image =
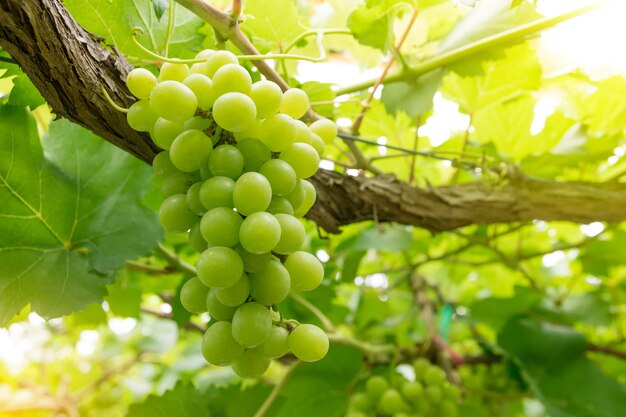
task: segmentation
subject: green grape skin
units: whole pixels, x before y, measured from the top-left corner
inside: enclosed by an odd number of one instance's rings
[[[294,210],[290,202],[286,198],[278,196],[273,196],[269,206],[267,207],[266,212],[276,215],[277,214],[285,214],[294,215]]]
[[[363,392],[358,392],[351,396],[349,405],[350,409],[358,411],[367,412],[371,411],[373,409],[374,405],[370,396]]]
[[[436,385],[430,385],[425,388],[425,394],[426,398],[428,398],[430,402],[435,403],[437,403],[443,400],[443,392],[440,386]]]
[[[158,118],[158,116],[152,108],[148,100],[141,100],[132,104],[128,110],[127,115],[127,121],[130,127],[137,131],[144,132],[149,132]]]
[[[233,135],[237,142],[239,142],[245,139],[256,139],[260,138],[260,134],[261,130],[262,120],[257,119],[249,128],[238,132],[234,132]]]
[[[282,357],[289,352],[288,340],[289,332],[287,329],[277,326],[273,326],[269,336],[258,348],[259,352],[265,356],[273,359]]]
[[[263,212],[270,204],[272,196],[272,191],[270,183],[262,174],[255,172],[248,172],[241,175],[237,180],[234,186],[233,193],[233,203],[238,212],[245,216],[248,216],[256,212]]]
[[[206,312],[206,300],[209,289],[196,277],[194,277],[185,282],[180,291],[180,299],[183,306],[186,310],[192,313],[201,313]]]
[[[295,143],[305,143],[310,144],[311,142],[312,135],[308,127],[303,121],[299,120],[292,120],[296,127],[296,136]]]
[[[185,78],[183,84],[193,91],[197,99],[198,107],[206,111],[210,110],[218,96],[214,88],[211,79],[202,74],[194,73]]]
[[[226,321],[218,321],[208,328],[203,337],[201,350],[206,361],[217,366],[225,366],[230,364],[238,358],[244,353],[244,349],[236,342],[232,336],[232,326],[230,322]]]
[[[239,255],[232,248],[217,246],[213,246],[201,253],[196,263],[197,274],[200,280],[209,287],[227,288],[236,284],[243,274],[243,263]]]
[[[446,376],[444,371],[440,368],[436,366],[429,366],[424,372],[422,376],[422,380],[424,381],[426,385],[443,385],[444,381],[446,381]]]
[[[306,232],[304,226],[300,220],[293,216],[288,214],[277,214],[273,216],[280,222],[281,234],[278,244],[274,247],[273,251],[279,254],[288,254],[300,250],[304,243],[306,236]]]
[[[200,169],[208,160],[211,152],[213,148],[211,139],[200,130],[187,130],[176,137],[170,148],[170,157],[175,167],[184,172],[192,172]]]
[[[232,364],[233,371],[241,378],[257,378],[264,374],[270,366],[271,360],[256,349],[246,349],[241,356],[238,357]]]
[[[273,196],[274,195],[282,196],[291,192],[295,188],[297,180],[295,171],[290,164],[279,159],[270,159],[263,164],[259,169],[259,173],[266,177],[271,186]]]
[[[408,400],[412,402],[416,402],[420,400],[420,398],[423,394],[424,390],[423,386],[420,382],[416,381],[407,381],[402,384],[401,391],[402,395]]]
[[[150,95],[150,103],[153,110],[161,117],[174,122],[184,122],[193,117],[197,109],[197,99],[193,91],[183,84],[176,81],[163,81],[156,85],[153,89]]]
[[[235,146],[241,153],[244,159],[243,172],[258,171],[263,164],[271,158],[271,151],[264,143],[257,139],[253,138],[246,138],[239,141]]]
[[[152,164],[154,173],[159,176],[165,176],[177,173],[181,173],[171,162],[168,152],[164,151],[157,154],[153,160]]]
[[[203,215],[206,211],[200,200],[199,196],[199,192],[201,187],[203,183],[201,182],[197,182],[191,185],[187,191],[186,196],[187,205],[191,211],[198,215]]]
[[[235,247],[235,249],[242,259],[244,265],[244,269],[246,272],[253,273],[259,272],[266,268],[272,258],[272,256],[270,252],[255,254],[249,252],[239,245]]]
[[[286,195],[284,197],[291,203],[292,207],[300,207],[304,202],[306,197],[305,184],[306,180],[301,179],[297,181],[296,186],[293,191]]]
[[[215,292],[216,288],[211,288],[208,293],[206,299],[206,309],[213,320],[217,320],[224,321],[231,321],[237,308],[235,307],[230,307],[223,304],[217,299]]]
[[[315,174],[318,169],[320,160],[319,155],[315,149],[310,145],[303,143],[294,143],[293,145],[281,152],[279,158],[289,163],[293,168],[298,179],[307,178]]]
[[[195,55],[197,56],[193,57],[197,60],[204,59],[207,60],[210,56],[216,52],[216,50],[208,48],[203,50],[202,50]]]
[[[267,80],[262,80],[253,84],[250,91],[250,96],[255,103],[257,110],[257,118],[262,119],[266,118],[275,114],[279,111],[283,93],[279,86],[274,82]]]
[[[291,285],[289,274],[285,267],[276,259],[270,261],[267,267],[263,270],[259,272],[250,274],[250,294],[256,302],[267,306],[276,305],[283,301],[289,293]]]
[[[373,400],[377,401],[388,388],[389,390],[389,382],[383,376],[375,375],[371,377],[366,381],[366,391],[370,396]]]
[[[369,417],[368,415],[360,411],[350,411],[344,416],[347,417]]]
[[[334,140],[338,133],[336,124],[328,119],[319,119],[312,123],[309,127],[312,133],[316,134],[323,140],[324,144],[328,145]]]
[[[324,153],[325,149],[326,146],[321,138],[316,134],[311,134],[311,139],[310,144],[316,151],[320,157],[321,158]]]
[[[189,75],[190,71],[186,64],[181,64],[165,62],[160,68],[159,79],[160,82],[167,81],[174,81],[181,82]]]
[[[281,112],[290,116],[295,119],[299,119],[304,116],[309,107],[309,100],[307,94],[303,90],[296,88],[292,88],[283,93],[280,109]]]
[[[186,202],[186,194],[175,194],[165,199],[160,206],[158,215],[160,223],[167,232],[172,233],[183,233],[189,230],[197,220],[197,215],[190,211]]]
[[[195,116],[190,119],[184,122],[184,130],[198,130],[203,131],[211,126],[212,124],[211,120],[208,119],[201,116]],[[211,138],[213,143],[215,139]]]
[[[128,73],[126,80],[126,84],[130,92],[136,97],[141,100],[145,100],[149,98],[151,91],[157,83],[157,79],[149,70],[142,68],[136,68]]]
[[[288,340],[290,351],[300,360],[306,362],[314,362],[323,359],[327,354],[329,347],[329,339],[325,332],[317,326],[310,324],[301,324],[290,333]]]
[[[317,195],[316,190],[312,183],[302,180],[301,185],[304,190],[304,198],[301,204],[294,211],[293,215],[297,217],[304,217],[313,206],[315,203]]]
[[[238,307],[232,319],[232,330],[233,336],[238,343],[245,347],[254,347],[263,343],[270,335],[272,327],[272,315],[269,309],[259,303],[253,302],[249,302]]]
[[[416,377],[421,379],[425,373],[428,368],[432,367],[431,363],[427,360],[428,359],[423,358],[418,358],[413,361],[413,367],[415,371]]]
[[[390,416],[396,413],[405,412],[409,411],[411,409],[408,405],[403,399],[401,395],[396,389],[390,388],[385,391],[380,397],[376,408],[378,412],[386,416]]]
[[[320,260],[310,253],[303,251],[297,251],[288,256],[284,264],[291,278],[292,287],[304,291],[309,291],[313,290],[319,286],[323,280],[324,276],[324,269]]]
[[[235,245],[239,242],[239,233],[243,220],[239,214],[230,208],[226,207],[217,207],[208,211],[203,215],[200,228],[202,236],[207,243],[209,247],[216,246],[220,246],[231,247]]]
[[[281,233],[280,223],[274,216],[266,212],[255,212],[244,219],[239,231],[239,240],[242,247],[247,251],[254,254],[261,254],[272,251],[280,241]]]
[[[189,232],[188,240],[189,244],[196,252],[200,253],[207,249],[208,245],[202,236],[200,230],[200,221],[197,221],[191,228]]]
[[[246,69],[238,64],[226,64],[217,70],[212,78],[213,87],[218,96],[231,92],[239,92],[247,95],[251,92],[252,81],[250,75]]]
[[[219,302],[229,307],[237,307],[244,303],[248,298],[250,294],[250,279],[244,274],[240,280],[236,284],[231,287],[225,288],[215,288],[214,291]]]
[[[234,207],[233,200],[233,193],[235,185],[235,181],[229,178],[217,176],[208,179],[203,183],[199,191],[199,198],[203,206],[208,210],[218,207],[227,207],[232,208]]]
[[[281,152],[289,147],[295,142],[297,133],[297,128],[292,118],[284,114],[276,114],[267,118],[261,123],[260,132],[260,140],[267,145],[272,152]]]
[[[184,124],[179,122],[173,122],[163,118],[158,118],[155,122],[151,130],[151,138],[156,145],[162,149],[169,150],[173,142],[179,134],[180,135],[185,129]]]
[[[229,64],[238,64],[238,60],[236,56],[232,53],[228,51],[223,50],[219,50],[212,53],[207,59],[205,63],[205,75],[209,77],[209,78],[213,78],[216,72],[223,66]]]
[[[209,157],[208,162],[208,166],[213,176],[221,176],[230,178],[235,180],[242,174],[244,163],[244,158],[240,151],[234,146],[226,144],[214,148]]]
[[[458,410],[457,406],[453,402],[445,401],[440,403],[439,403],[436,409],[438,417],[457,417],[458,415]]]
[[[256,118],[256,109],[254,103],[249,97],[242,93],[236,92],[229,92],[218,97],[213,106],[213,117],[216,123],[222,128],[231,132],[238,132],[246,130],[250,128],[254,125]]]
[[[188,190],[197,180],[191,175],[186,174],[181,172],[177,170],[177,173],[171,174],[165,177],[162,182],[160,187],[161,193],[165,199],[166,198],[175,194],[186,194]]]
[[[459,401],[461,394],[459,389],[456,385],[448,384],[443,385],[444,397],[454,403],[458,402]]]

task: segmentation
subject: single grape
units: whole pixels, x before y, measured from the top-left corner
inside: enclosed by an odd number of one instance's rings
[[[203,74],[196,73],[190,75],[184,79],[183,84],[190,88],[194,93],[197,99],[199,107],[203,110],[209,110],[213,105],[218,96],[214,88],[211,79]]]
[[[216,207],[206,212],[203,216],[201,222],[201,231],[202,235],[209,247],[216,246],[224,246],[229,247],[233,246],[239,242],[239,232],[243,221],[240,215],[232,209],[227,207]]]
[[[257,117],[260,119],[266,118],[275,114],[279,111],[283,93],[279,86],[274,82],[267,80],[262,80],[253,84],[251,88],[250,95],[257,108]]]
[[[237,252],[230,248],[217,246],[209,248],[201,253],[196,263],[196,266],[199,279],[206,285],[210,287],[227,288],[233,286],[243,276],[243,263]]]
[[[213,78],[218,69],[225,65],[230,64],[237,64],[238,60],[236,56],[232,53],[228,51],[224,50],[219,50],[212,53],[207,59],[205,65],[205,73],[208,77]]]
[[[407,381],[402,384],[401,391],[402,395],[408,400],[412,402],[416,402],[420,400],[420,398],[423,394],[424,389],[422,384],[417,381]]]
[[[244,271],[252,273],[259,272],[266,268],[272,258],[272,256],[270,252],[263,253],[259,254],[254,254],[247,251],[239,245],[235,247],[235,249],[242,259],[244,266]]]
[[[423,372],[422,380],[428,385],[442,385],[446,380],[446,376],[444,371],[440,368],[436,366],[430,366]]]
[[[250,93],[252,82],[250,75],[246,69],[238,64],[226,64],[217,70],[213,77],[212,76],[213,87],[218,96],[231,92],[238,92],[246,95]]]
[[[305,187],[304,183],[307,181],[302,179],[297,181],[296,186],[293,191],[288,194],[284,196],[291,204],[295,208],[300,207],[304,203],[306,195]]]
[[[238,132],[234,132],[233,135],[237,142],[247,139],[251,138],[256,139],[260,138],[261,127],[262,125],[262,120],[256,120],[249,128]]]
[[[295,171],[290,164],[279,159],[270,159],[263,164],[259,169],[259,173],[265,176],[269,182],[271,186],[273,194],[281,196],[289,193],[295,188],[297,180]]]
[[[296,127],[296,138],[295,142],[311,144],[312,133],[307,125],[303,121],[299,120],[292,120]]]
[[[216,288],[211,288],[207,294],[206,303],[206,308],[208,312],[212,319],[217,320],[222,320],[229,321],[232,319],[237,308],[235,307],[230,307],[223,304],[218,300],[215,293]]]
[[[221,176],[230,178],[236,180],[241,175],[244,164],[244,158],[240,151],[235,146],[224,144],[226,145],[221,145],[215,148],[209,157],[208,166],[213,176]]]
[[[151,107],[149,100],[140,100],[131,105],[127,113],[127,121],[131,128],[137,131],[144,132],[149,132],[158,118],[158,116]]]
[[[280,224],[274,216],[266,212],[256,212],[245,218],[239,230],[239,240],[242,247],[247,251],[254,254],[262,254],[270,251],[274,249],[280,240],[281,234]]]
[[[309,127],[312,133],[316,134],[323,140],[324,144],[328,145],[334,140],[337,135],[337,127],[335,123],[327,119],[319,119],[312,123]]]
[[[276,114],[267,118],[262,122],[260,130],[261,141],[267,145],[272,152],[281,152],[291,146],[295,141],[297,133],[297,129],[292,118],[284,114]]]
[[[360,411],[351,410],[344,416],[347,417],[369,417],[368,415]]]
[[[271,156],[271,151],[264,143],[257,139],[253,138],[247,138],[239,141],[236,145],[236,147],[241,153],[244,158],[244,161],[243,172],[258,171],[264,162],[270,160]]]
[[[265,356],[271,358],[281,358],[289,352],[288,339],[289,335],[289,331],[283,327],[273,326],[269,336],[258,348],[259,352]]]
[[[128,73],[126,80],[126,85],[132,94],[139,99],[144,100],[149,98],[151,91],[157,83],[157,79],[149,70],[142,68],[136,68]]]
[[[366,391],[370,396],[372,398],[377,401],[382,395],[389,387],[389,382],[383,377],[379,375],[375,375],[371,377],[366,381]]]
[[[288,340],[290,351],[299,359],[305,362],[314,362],[323,359],[329,350],[329,342],[328,337],[324,331],[315,325],[309,324],[301,324],[290,333]]]
[[[159,221],[165,230],[170,233],[183,233],[190,229],[197,220],[197,215],[190,211],[186,202],[186,194],[175,194],[165,199],[162,203],[159,209]]]
[[[300,220],[293,216],[288,214],[276,214],[275,217],[279,222],[281,229],[281,236],[279,241],[273,251],[279,254],[287,254],[300,250],[305,241],[306,233],[304,226]]]
[[[156,85],[153,89],[150,95],[150,103],[153,110],[161,117],[174,122],[183,122],[193,117],[197,109],[197,99],[193,91],[183,84],[176,81],[163,81]]]
[[[443,398],[443,392],[440,386],[434,385],[430,385],[425,388],[425,395],[432,403],[436,403],[440,402]]]
[[[212,121],[208,119],[201,116],[196,116],[184,122],[184,130],[199,130],[203,131],[207,129],[212,125]],[[213,138],[211,138],[211,139],[213,143]]]
[[[244,274],[240,280],[236,284],[231,287],[225,288],[215,288],[214,291],[217,298],[220,302],[226,306],[233,307],[237,307],[246,301],[250,294],[250,279]]]
[[[429,369],[432,365],[427,359],[423,358],[418,358],[413,362],[413,366],[417,378],[422,378],[428,368]]]
[[[268,207],[272,197],[272,191],[270,183],[262,174],[255,172],[248,172],[241,175],[236,182],[233,191],[233,203],[238,212],[245,216],[248,216],[256,212],[262,212]]]
[[[358,392],[351,396],[349,405],[352,410],[367,412],[371,411],[373,409],[374,405],[370,396],[363,392]]]
[[[223,366],[228,365],[243,354],[244,350],[232,337],[232,326],[230,322],[226,321],[218,321],[208,328],[203,337],[202,342],[202,353],[207,362],[219,366]]]
[[[289,274],[285,267],[277,260],[275,259],[270,261],[267,267],[263,270],[259,272],[250,274],[250,294],[258,303],[269,306],[278,304],[286,298],[289,292],[291,285]]]
[[[163,118],[158,118],[155,122],[151,130],[151,137],[154,143],[162,149],[169,150],[175,138],[185,130],[184,124],[179,122],[173,122]]]
[[[242,93],[236,92],[230,92],[218,97],[213,106],[213,116],[216,123],[223,129],[233,132],[238,132],[248,129],[254,125],[256,117],[256,109],[254,103],[249,97]]]
[[[171,162],[168,152],[164,151],[157,154],[153,160],[152,164],[154,173],[160,176],[165,176],[176,173],[181,173]]]
[[[203,165],[207,163],[210,154],[213,148],[211,139],[200,130],[187,130],[176,137],[170,148],[170,157],[174,165],[180,170],[184,172],[192,172],[200,169]]]
[[[455,403],[460,399],[461,394],[459,389],[456,385],[450,384],[446,384],[443,388],[444,393],[444,397]]]
[[[181,64],[164,62],[160,69],[159,77],[159,81],[161,82],[169,80],[181,82],[189,75],[190,71],[186,64]]]
[[[385,391],[381,396],[376,407],[378,412],[386,416],[390,416],[396,413],[405,412],[411,411],[408,405],[397,390],[390,388]]]
[[[206,210],[202,204],[199,197],[199,192],[201,187],[203,183],[201,182],[196,182],[187,190],[186,197],[187,204],[190,210],[195,213],[199,215],[205,214]]]
[[[191,228],[189,232],[188,240],[190,245],[196,252],[200,253],[207,249],[208,245],[202,236],[200,230],[200,221],[197,221]]]
[[[233,371],[239,376],[243,378],[257,378],[264,374],[270,366],[271,360],[256,349],[246,349],[241,356],[240,356],[233,362],[232,367]]]
[[[193,175],[186,174],[181,172],[177,170],[177,173],[171,174],[165,177],[162,182],[160,189],[163,196],[165,198],[175,194],[186,194],[188,190],[197,180]]]
[[[452,402],[446,401],[442,401],[444,402],[439,403],[437,408],[438,416],[439,417],[457,417],[458,415],[458,409],[456,405]]]
[[[232,208],[234,207],[233,200],[233,193],[236,182],[229,178],[216,176],[208,179],[201,186],[199,193],[200,200],[204,207],[208,210],[218,207],[227,207]]]
[[[290,202],[286,198],[278,196],[273,196],[269,206],[265,211],[271,214],[277,214],[282,213],[291,215],[295,214]]]
[[[320,160],[319,155],[315,149],[310,145],[303,143],[295,143],[280,153],[280,159],[286,161],[294,168],[297,178],[307,178],[315,174],[318,168]]]
[[[315,203],[317,195],[315,188],[309,181],[302,180],[300,183],[304,191],[304,198],[300,206],[295,209],[293,214],[297,217],[304,217]]]
[[[318,287],[322,282],[324,275],[324,269],[322,264],[318,258],[308,252],[298,251],[289,255],[284,264],[290,275],[293,289],[294,288],[305,291],[310,291]]]
[[[317,152],[320,157],[321,158],[324,153],[325,149],[325,145],[322,139],[316,134],[311,134],[311,140],[310,144]]]
[[[272,316],[270,310],[258,303],[252,302],[239,306],[232,319],[232,330],[233,336],[238,343],[245,347],[254,347],[263,343],[270,335],[272,327]]]
[[[296,88],[292,88],[283,93],[280,109],[281,112],[290,116],[295,119],[299,119],[304,116],[309,107],[309,100],[307,94],[303,90]]]
[[[213,54],[216,52],[214,49],[207,48],[207,49],[202,50],[196,54],[195,59],[199,60],[202,59],[207,59]]]
[[[192,313],[202,313],[206,311],[206,300],[209,289],[196,277],[194,277],[185,282],[180,291],[180,299],[183,306],[186,310]]]

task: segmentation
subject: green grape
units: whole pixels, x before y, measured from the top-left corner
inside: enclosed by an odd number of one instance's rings
[[[425,373],[427,369],[428,369],[432,366],[431,364],[427,359],[423,358],[417,358],[413,363],[413,367],[415,371],[416,376],[421,379]]]
[[[213,84],[210,78],[200,73],[190,74],[182,83],[193,91],[198,101],[198,107],[207,112],[213,105],[218,96],[218,95],[213,87]]]
[[[242,247],[247,251],[254,254],[262,254],[270,251],[274,249],[280,240],[281,232],[280,224],[274,216],[266,212],[256,212],[245,218],[239,230],[239,240]]]
[[[318,258],[308,252],[298,251],[289,255],[284,264],[290,275],[292,284],[292,287],[304,291],[310,291],[318,287],[322,282],[324,275],[324,269],[322,264]]]
[[[247,251],[239,245],[235,247],[235,249],[242,259],[244,266],[244,271],[251,273],[259,272],[266,268],[272,258],[272,256],[270,252],[263,253],[259,254],[254,254]]]
[[[196,54],[195,59],[199,60],[202,59],[208,59],[211,55],[215,53],[216,51],[213,49],[208,48],[201,51]]]
[[[196,263],[197,273],[200,280],[206,285],[210,287],[227,288],[233,286],[243,276],[243,262],[237,253],[231,248],[216,246],[209,248],[201,253]]]
[[[199,195],[200,200],[204,207],[208,210],[218,207],[227,207],[232,208],[234,207],[233,200],[233,193],[236,182],[229,178],[216,176],[206,180],[200,188]]]
[[[164,62],[160,69],[159,77],[159,81],[161,82],[169,80],[174,81],[181,82],[189,75],[190,71],[186,64],[181,64]]]
[[[250,274],[250,294],[258,303],[269,306],[278,304],[286,298],[289,292],[291,285],[289,274],[285,267],[277,260],[275,259],[270,261],[266,268],[259,272]]]
[[[461,394],[459,388],[455,385],[451,384],[447,384],[443,386],[444,396],[445,398],[450,400],[455,403],[460,399]]]
[[[270,366],[271,360],[256,349],[248,349],[232,363],[232,368],[235,373],[242,378],[257,378],[264,374]]]
[[[283,93],[279,86],[274,82],[267,80],[262,80],[253,84],[250,91],[250,96],[254,102],[257,108],[257,117],[260,119],[264,119],[277,113],[280,108]]]
[[[256,117],[256,109],[254,103],[249,97],[242,93],[236,92],[230,92],[218,97],[213,106],[213,116],[216,123],[223,129],[233,132],[239,132],[250,128],[254,125]]]
[[[213,87],[218,96],[231,92],[237,92],[245,94],[249,94],[251,90],[252,82],[250,75],[246,69],[238,64],[227,64],[218,69],[212,78]]]
[[[297,133],[297,129],[292,118],[284,114],[276,114],[267,118],[262,122],[260,130],[261,141],[267,145],[272,152],[281,152],[291,146],[295,141]]]
[[[206,76],[207,76],[208,72],[206,61],[205,62],[201,62],[192,64],[190,67],[190,75],[195,74],[200,74]]]
[[[201,187],[203,183],[201,182],[197,182],[191,185],[187,191],[186,196],[187,205],[191,211],[199,215],[205,214],[206,210],[202,204],[199,197],[199,192]]]
[[[177,173],[181,173],[171,162],[168,151],[164,151],[157,154],[153,160],[152,164],[154,173],[160,176],[165,176]]]
[[[294,216],[299,217],[304,217],[315,203],[317,195],[315,187],[309,181],[301,180],[301,185],[304,190],[304,198],[300,206],[296,207],[298,208],[294,210]]]
[[[279,159],[270,159],[263,164],[259,169],[259,173],[266,177],[271,186],[272,192],[275,195],[282,196],[287,194],[295,188],[297,180],[295,171],[290,164]]]
[[[420,402],[415,403],[415,408],[419,415],[428,416],[430,417],[431,415],[431,412],[433,408],[431,404],[431,403],[424,399],[423,401],[418,401]],[[436,416],[431,416],[433,417],[439,417],[435,415]]]
[[[309,127],[312,133],[316,134],[323,140],[324,144],[328,145],[334,140],[338,133],[336,124],[328,119],[321,119],[312,123]]]
[[[212,121],[208,119],[201,116],[196,116],[184,122],[184,130],[199,130],[203,131],[212,126]],[[211,138],[213,143],[213,138]]]
[[[308,127],[303,121],[299,120],[293,120],[293,122],[296,126],[296,138],[295,142],[301,143],[305,143],[310,144],[312,136],[311,132]]]
[[[269,206],[267,207],[266,212],[273,214],[277,214],[282,213],[291,215],[295,214],[290,202],[286,198],[278,196],[273,196]]]
[[[373,409],[374,405],[370,396],[363,392],[359,392],[352,395],[350,399],[349,407],[353,410],[365,412],[369,412]]]
[[[291,203],[292,207],[300,207],[304,203],[306,195],[305,187],[304,183],[307,181],[302,179],[297,181],[296,186],[293,191],[286,195],[285,194],[285,198]]]
[[[230,322],[226,321],[218,321],[208,328],[203,337],[202,342],[202,353],[207,362],[219,366],[224,366],[230,364],[244,353],[244,349],[236,342],[232,336],[232,326]]]
[[[246,301],[250,294],[250,279],[244,274],[240,280],[236,284],[231,287],[225,288],[215,288],[214,291],[217,298],[220,302],[226,306],[233,307],[237,307]]]
[[[292,88],[283,93],[282,101],[280,107],[280,112],[290,116],[295,119],[299,119],[304,116],[309,107],[309,100],[307,94],[303,90],[296,88]]]
[[[273,326],[269,336],[258,348],[259,352],[265,356],[271,358],[281,358],[289,352],[288,339],[289,335],[289,331],[283,327]]]
[[[227,207],[217,207],[208,211],[203,215],[200,226],[202,235],[209,247],[216,246],[222,246],[229,247],[233,246],[239,242],[239,232],[243,221],[240,215],[232,209]]]
[[[422,376],[422,380],[428,385],[442,385],[446,380],[446,376],[444,371],[440,368],[436,366],[429,366],[424,372]]]
[[[350,411],[344,416],[347,417],[368,417],[368,415],[360,411]]]
[[[310,145],[303,143],[294,143],[293,145],[286,149],[280,154],[279,158],[289,163],[294,168],[297,178],[307,178],[313,175],[318,169],[320,160],[319,155],[315,149]]]
[[[299,360],[306,362],[314,362],[320,360],[326,356],[329,348],[329,342],[328,337],[324,331],[315,325],[309,324],[301,324],[290,333],[288,340],[290,350]]]
[[[206,311],[206,300],[209,289],[196,277],[194,277],[185,282],[180,291],[180,299],[183,306],[186,310],[192,313],[202,313]]]
[[[235,146],[224,144],[226,145],[221,145],[215,148],[209,157],[208,166],[213,176],[221,176],[230,178],[236,180],[241,175],[244,164],[244,158],[240,151]]]
[[[153,110],[161,117],[174,122],[183,122],[193,117],[197,109],[197,99],[193,91],[183,84],[176,81],[163,81],[156,85],[153,89],[150,95],[150,103]]]
[[[190,245],[196,252],[200,253],[207,249],[208,245],[202,236],[200,230],[200,221],[197,221],[191,228],[189,233],[188,240]]]
[[[383,393],[378,401],[377,407],[377,411],[383,415],[390,416],[396,413],[404,412],[408,412],[410,408],[404,400],[401,395],[396,389],[390,388]]]
[[[205,65],[205,73],[208,77],[213,78],[218,69],[225,65],[230,64],[238,64],[238,60],[236,56],[232,53],[228,51],[224,50],[219,50],[212,53],[207,59]]]
[[[457,417],[458,415],[458,410],[457,406],[453,402],[445,401],[439,404],[437,408],[438,416],[439,417]]]
[[[253,138],[247,138],[241,140],[236,144],[236,148],[240,151],[244,158],[243,172],[255,171],[258,171],[264,162],[268,161],[271,157],[271,151],[264,143],[257,139]]]
[[[185,130],[183,123],[177,122],[173,122],[163,118],[158,118],[155,122],[151,130],[151,137],[154,143],[162,149],[169,150],[175,138]]]
[[[436,385],[430,385],[425,388],[425,395],[428,400],[433,403],[437,403],[441,401],[443,398],[443,393],[441,387]]]
[[[272,315],[269,309],[259,303],[252,302],[241,305],[237,309],[232,320],[232,330],[233,336],[238,343],[245,347],[254,347],[263,343],[270,335],[272,327]]]
[[[192,172],[200,169],[203,165],[207,163],[210,154],[212,150],[212,143],[210,138],[200,130],[187,130],[176,137],[170,148],[170,157],[174,165],[180,170],[184,172]]]
[[[238,132],[234,132],[233,135],[238,143],[239,142],[245,139],[253,138],[254,139],[258,139],[260,136],[262,121],[257,119],[249,128]]]
[[[127,121],[131,128],[137,131],[144,132],[149,132],[158,118],[158,116],[151,107],[149,100],[140,100],[131,105],[126,115],[127,117]]]
[[[143,68],[136,68],[128,73],[126,80],[126,85],[132,94],[139,99],[144,100],[149,98],[151,91],[157,83],[157,78],[149,71]]]
[[[197,215],[190,211],[186,202],[186,194],[175,194],[165,199],[160,206],[158,215],[160,223],[167,232],[172,233],[183,233],[190,229],[197,220]]]
[[[424,389],[421,383],[417,381],[407,381],[402,384],[401,391],[402,395],[408,400],[414,402],[418,402],[423,393]]]
[[[256,172],[248,172],[241,175],[236,182],[233,191],[233,203],[238,212],[245,216],[248,216],[256,212],[262,212],[268,207],[272,197],[272,191],[270,183],[265,176]]]
[[[196,182],[196,178],[194,176],[183,173],[177,170],[177,173],[171,174],[164,178],[160,188],[163,196],[165,198],[175,194],[186,194],[189,188]]]
[[[279,222],[281,230],[281,236],[279,241],[273,251],[279,254],[287,254],[300,250],[305,241],[306,233],[304,226],[300,220],[293,216],[288,214],[276,214],[275,217]]]
[[[375,375],[371,377],[366,381],[366,391],[370,396],[373,399],[377,401],[382,395],[389,387],[388,381],[383,376]]]
[[[217,299],[215,292],[217,288],[211,288],[208,293],[206,299],[206,308],[208,312],[212,319],[217,320],[222,320],[229,321],[232,319],[237,308],[235,307],[230,307],[223,304]]]
[[[324,153],[325,149],[325,145],[322,139],[316,134],[311,134],[311,140],[310,144],[316,151],[320,157],[321,158]]]

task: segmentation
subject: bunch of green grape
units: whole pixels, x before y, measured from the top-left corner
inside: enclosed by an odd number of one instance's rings
[[[350,400],[349,409],[344,417],[365,417],[380,416],[403,417],[456,417],[458,413],[457,404],[460,398],[460,389],[448,381],[442,369],[432,364],[424,358],[418,358],[413,364],[415,379],[409,380],[402,376],[396,375],[389,379],[379,375],[372,376],[365,381],[364,391],[353,394]]]
[[[508,364],[504,362],[498,363],[469,365],[459,368],[459,376],[463,384],[467,391],[477,395],[472,395],[473,399],[479,399],[484,393],[490,393],[511,394],[512,396],[519,393],[523,389],[515,379],[511,377],[510,371],[507,367]],[[489,401],[488,397],[484,398]]]
[[[128,123],[136,130],[149,132],[155,144],[162,149],[153,162],[154,171],[162,178],[161,190],[165,199],[159,210],[159,219],[165,230],[171,233],[188,233],[190,245],[200,253],[196,264],[197,276],[186,282],[180,292],[181,303],[192,313],[208,312],[211,318],[210,325],[203,338],[202,351],[207,362],[220,366],[231,365],[236,374],[248,378],[258,377],[268,369],[271,359],[281,357],[290,352],[302,361],[317,361],[325,356],[329,347],[328,337],[320,327],[282,319],[275,306],[285,299],[292,288],[304,291],[314,290],[323,280],[324,272],[322,264],[314,255],[302,250],[305,240],[305,227],[298,217],[304,216],[316,201],[315,187],[307,179],[316,173],[324,147],[337,135],[336,125],[328,120],[317,120],[309,126],[300,120],[309,109],[309,99],[304,91],[294,88],[283,93],[277,84],[267,80],[252,83],[249,73],[231,52],[206,50],[197,55],[202,61],[191,66],[175,63],[163,63],[158,77],[144,69],[135,69],[128,74],[127,87],[139,100],[131,106],[127,114]]]

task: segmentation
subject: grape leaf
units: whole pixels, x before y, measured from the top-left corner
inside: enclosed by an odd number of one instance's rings
[[[37,89],[26,75],[17,64],[0,61],[0,74],[2,78],[7,78],[11,79],[13,86],[9,94],[8,104],[9,104],[21,107],[29,107],[33,109],[46,102]],[[9,58],[8,53],[0,50],[0,56]]]
[[[384,104],[388,112],[394,114],[401,110],[405,112],[409,117],[414,118],[421,115],[431,109],[433,105],[433,98],[439,87],[442,81],[443,75],[442,71],[438,71],[424,75],[414,82],[409,83],[405,82],[392,83],[384,86],[381,97],[381,100]]]
[[[191,383],[179,383],[171,390],[167,391],[161,396],[152,395],[148,397],[141,403],[132,404],[129,409],[127,417],[146,417],[165,416],[188,417],[210,417],[210,398],[204,392],[197,390]]]
[[[163,15],[168,8],[169,6],[169,1],[167,0],[152,0],[153,8],[155,12],[157,19],[159,19],[160,20]]]
[[[242,28],[256,38],[261,38],[268,43],[264,46],[268,49],[276,51],[279,46],[285,47],[294,39],[306,30],[300,19],[293,1],[289,0],[258,0],[246,3],[245,11],[247,18],[242,24]]]
[[[353,35],[359,43],[379,49],[384,52],[388,51],[392,48],[394,41],[393,25],[397,9],[393,4],[386,4],[396,2],[382,1],[368,1],[366,4],[358,6],[349,16],[347,22],[347,27],[352,31]]]
[[[123,265],[124,261],[148,253],[161,237],[161,230],[154,214],[142,206],[140,201],[151,175],[148,167],[84,129],[63,119],[52,123],[42,149],[35,122],[28,111],[10,106],[0,107],[0,201],[4,201],[0,209],[0,261],[4,266],[0,272],[0,326],[30,302],[32,310],[45,317],[64,315],[101,300],[106,293],[105,286],[112,281],[111,272]]]

